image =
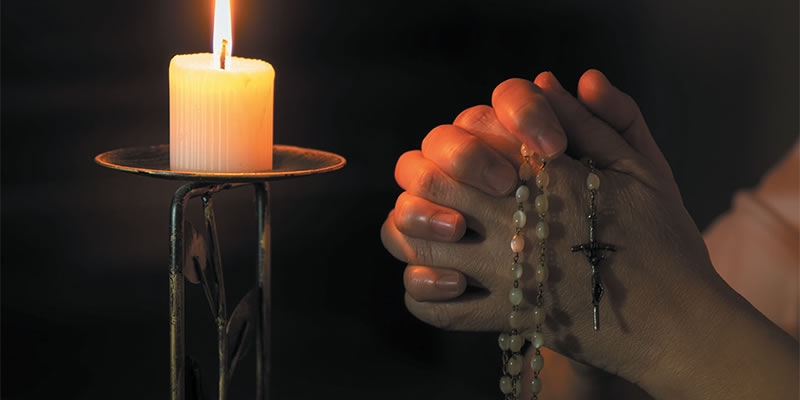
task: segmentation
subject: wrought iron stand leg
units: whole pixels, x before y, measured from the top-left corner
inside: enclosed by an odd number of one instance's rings
[[[270,362],[271,348],[270,318],[271,314],[271,269],[270,248],[271,238],[271,224],[269,196],[269,184],[265,182],[255,184],[255,191],[257,207],[258,221],[259,247],[257,260],[258,264],[258,285],[260,289],[260,298],[256,329],[256,379],[257,383],[256,400],[267,400],[269,395],[271,366]]]
[[[184,257],[183,235],[185,203],[195,186],[188,183],[177,190],[172,200],[170,216],[170,255],[169,278],[169,307],[170,339],[170,387],[172,400],[184,400],[185,394],[184,386],[185,382],[184,327],[184,278],[182,266]]]

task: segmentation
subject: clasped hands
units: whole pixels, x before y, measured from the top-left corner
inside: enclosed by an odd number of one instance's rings
[[[394,177],[403,191],[380,231],[385,248],[396,258],[408,264],[404,274],[406,308],[419,319],[434,326],[455,330],[502,331],[507,329],[508,292],[513,281],[510,270],[512,254],[508,244],[513,234],[512,215],[517,207],[513,192],[518,184],[517,172],[522,160],[520,149],[522,142],[549,160],[550,196],[548,254],[550,271],[544,293],[545,325],[545,346],[569,357],[620,376],[654,393],[680,395],[678,390],[671,392],[660,368],[677,364],[682,351],[713,351],[713,345],[703,340],[687,341],[679,353],[675,351],[676,340],[687,339],[686,326],[724,327],[730,292],[713,269],[699,231],[685,209],[668,164],[653,139],[635,101],[612,85],[600,71],[589,70],[579,79],[577,97],[565,90],[551,72],[540,73],[533,82],[514,78],[501,83],[492,93],[492,106],[477,106],[464,110],[451,125],[436,126],[424,139],[420,150],[409,151],[398,159]],[[600,332],[592,331],[590,270],[585,257],[568,249],[587,240],[588,197],[585,182],[588,171],[584,158],[590,158],[596,163],[601,182],[599,202],[598,240],[616,244],[618,251],[609,257],[599,272],[606,285]],[[524,252],[521,286],[524,290],[523,320],[530,321],[536,292],[533,274],[535,251]],[[534,327],[531,321],[521,329],[527,338]],[[525,226],[529,233],[535,224]]]

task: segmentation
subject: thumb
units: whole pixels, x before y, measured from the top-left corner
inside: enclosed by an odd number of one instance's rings
[[[495,88],[492,97],[492,104],[498,118],[505,128],[521,142],[535,152],[547,158],[555,158],[567,148],[567,139],[562,127],[541,89],[533,83],[527,80],[517,78],[513,78],[503,82]]]

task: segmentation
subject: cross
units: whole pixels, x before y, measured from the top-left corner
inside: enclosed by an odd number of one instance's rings
[[[592,201],[592,211],[588,218],[590,222],[589,233],[589,242],[570,247],[572,252],[576,252],[581,251],[586,257],[591,267],[592,289],[593,319],[593,330],[599,331],[599,304],[604,292],[604,286],[598,274],[597,268],[609,251],[616,251],[616,246],[595,241],[596,221],[597,217],[594,205],[594,201]]]

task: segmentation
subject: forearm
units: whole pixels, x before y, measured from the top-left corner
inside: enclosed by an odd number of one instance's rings
[[[751,399],[755,398],[786,399],[798,399],[798,342],[767,319],[728,286],[716,300],[698,302],[699,312],[689,314],[685,325],[674,331],[674,346],[660,363],[644,377],[641,385],[656,398],[707,399]]]

